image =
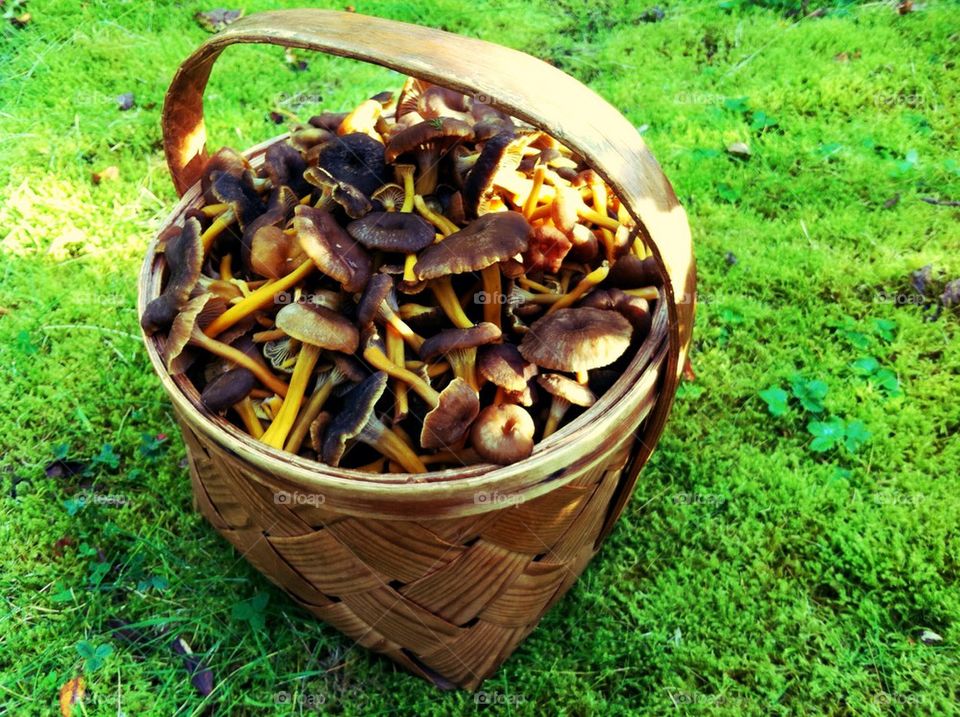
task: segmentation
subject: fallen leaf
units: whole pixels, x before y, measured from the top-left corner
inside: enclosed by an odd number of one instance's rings
[[[92,180],[95,185],[99,185],[104,182],[113,181],[119,178],[120,174],[119,167],[112,165],[98,172],[94,172],[91,177]]]
[[[344,10],[349,13],[355,13],[356,11],[355,7],[352,5],[348,5],[344,7]]]
[[[127,111],[131,109],[135,106],[135,97],[133,92],[127,92],[117,96],[116,100],[120,111]]]
[[[910,284],[919,294],[925,296],[932,272],[932,265],[928,264],[917,270],[913,271],[910,275]]]
[[[305,71],[308,67],[308,63],[304,60],[297,58],[295,51],[291,48],[286,48],[284,54],[285,63],[292,69],[295,71]]]
[[[744,159],[749,159],[752,153],[748,145],[742,142],[736,142],[729,145],[726,149],[727,153],[737,158]]]
[[[939,643],[943,640],[942,636],[932,631],[928,630],[924,630],[920,636],[920,641],[927,645],[931,645]]]
[[[220,31],[243,16],[243,10],[230,10],[222,8],[218,8],[207,11],[200,11],[195,14],[195,18],[202,28],[212,33]]]
[[[684,380],[692,382],[696,380],[696,377],[693,368],[691,359],[688,356],[683,368],[683,376]]]
[[[24,12],[24,13],[10,18],[10,21],[13,26],[19,29],[26,27],[32,19],[32,15],[28,12]]]
[[[640,14],[638,18],[639,22],[654,23],[661,21],[665,18],[665,11],[658,6],[653,6]]]
[[[76,545],[72,537],[68,535],[64,535],[54,543],[53,549],[53,553],[56,558],[63,557],[65,547]]]
[[[886,200],[883,205],[883,209],[890,209],[894,207],[899,203],[900,199],[900,193],[896,193]]]
[[[85,693],[85,681],[83,677],[75,677],[62,685],[60,689],[59,696],[60,712],[63,717],[72,717],[74,706],[82,701]]]
[[[733,266],[738,263],[738,259],[733,252],[728,251],[725,253],[724,260],[728,266]]]
[[[960,279],[956,279],[947,283],[941,296],[941,302],[944,307],[950,307],[960,305]]]
[[[272,110],[269,114],[269,118],[273,123],[278,125],[283,124],[284,120],[284,116],[280,113]]]
[[[913,4],[912,0],[902,0],[897,6],[897,10],[900,15],[905,15],[913,11]]]
[[[2,316],[7,315],[11,313],[11,310],[6,307],[2,306],[0,306],[0,316]]]
[[[45,468],[45,475],[49,478],[64,478],[82,474],[86,469],[87,465],[81,462],[61,459],[57,459],[49,463]]]
[[[196,657],[188,644],[181,637],[176,637],[171,644],[173,651],[183,657],[184,664],[191,677],[191,682],[200,695],[207,696],[212,692],[214,678],[212,670],[205,665]]]
[[[849,61],[849,56],[847,52],[840,52],[834,56],[834,61],[841,63],[845,63]]]

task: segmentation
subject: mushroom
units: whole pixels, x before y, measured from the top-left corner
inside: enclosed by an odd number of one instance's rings
[[[431,286],[439,304],[458,328],[470,328],[473,324],[463,311],[453,290],[450,275],[481,270],[486,294],[484,319],[499,326],[500,312],[500,276],[498,263],[526,250],[530,226],[521,214],[509,211],[484,216],[470,223],[467,227],[424,249],[417,261],[414,272],[418,280],[432,280]]]
[[[363,329],[368,327],[377,319],[392,329],[416,351],[419,351],[425,340],[411,328],[399,315],[395,297],[393,290],[394,286],[392,277],[386,274],[377,273],[372,277],[362,295],[357,307],[357,321]]]
[[[525,359],[541,367],[558,371],[573,372],[584,375],[586,371],[608,365],[617,360],[629,347],[632,331],[630,323],[618,313],[601,309],[580,307],[563,309],[543,316],[534,323],[519,345],[519,351]]]
[[[208,383],[201,393],[201,401],[208,410],[215,413],[223,411],[246,398],[254,387],[256,383],[256,377],[248,370],[244,368],[234,368],[221,374]]]
[[[360,441],[373,447],[386,457],[397,462],[411,473],[425,473],[427,469],[410,447],[393,431],[382,423],[376,415],[375,406],[386,388],[387,374],[381,371],[372,375],[354,387],[344,398],[344,408],[328,425],[322,447],[322,459],[332,466],[338,466],[350,442]]]
[[[216,199],[227,207],[204,232],[201,238],[205,252],[209,251],[216,238],[236,221],[241,231],[264,212],[266,208],[257,192],[246,182],[226,172],[213,173],[213,181],[210,191]]]
[[[298,357],[291,379],[289,391],[278,414],[260,440],[276,448],[282,448],[300,410],[300,406],[308,381],[322,349],[326,349],[351,354],[357,350],[359,343],[359,332],[345,317],[321,306],[308,303],[295,303],[283,307],[277,314],[276,321],[277,327],[303,344]]]
[[[642,259],[632,254],[626,254],[618,259],[611,269],[610,273],[603,284],[625,290],[654,285],[659,285],[661,281],[655,258],[653,256]]]
[[[523,408],[515,404],[500,404],[486,407],[478,416],[472,427],[470,436],[472,447],[481,457],[490,462],[502,465],[513,464],[528,457],[533,451],[535,426],[530,414]]]
[[[384,159],[384,146],[376,140],[363,133],[350,133],[324,144],[318,154],[317,165],[328,172],[340,182],[351,185],[367,196],[389,181],[389,172]]]
[[[500,328],[492,323],[484,322],[470,328],[464,329],[458,328],[443,330],[424,341],[419,351],[420,357],[426,361],[442,356],[448,361],[455,375],[463,380],[475,390],[479,390],[475,367],[478,346],[489,344],[500,339],[502,335]]]
[[[288,186],[298,197],[304,194],[309,190],[303,175],[307,168],[307,164],[302,155],[297,149],[287,142],[278,142],[271,145],[264,154],[264,162],[261,171],[270,181],[275,190],[283,186]]]
[[[443,153],[453,143],[474,138],[471,126],[462,120],[438,116],[403,129],[392,136],[387,143],[385,151],[385,162],[392,163],[403,154],[415,151],[419,175],[416,181],[416,193],[423,195],[430,194],[436,189],[438,167]]]
[[[295,210],[294,226],[304,252],[310,257],[320,271],[339,282],[346,291],[353,293],[362,291],[370,277],[371,267],[370,257],[361,245],[352,238],[339,224],[329,212],[300,204]]]
[[[504,397],[527,406],[532,405],[532,397],[529,382],[538,372],[537,366],[525,360],[515,345],[507,343],[486,345],[480,349],[476,366],[478,375],[483,379],[497,385],[497,394],[492,403],[497,404],[502,403]]]
[[[241,258],[246,269],[262,276],[277,278],[297,267],[306,257],[300,256],[298,261],[292,265],[286,263],[301,253],[289,234],[282,236],[283,228],[298,202],[297,196],[290,187],[281,185],[273,190],[268,200],[266,211],[247,225],[241,237]],[[258,265],[253,265],[254,243],[259,244],[257,253]],[[263,236],[258,240],[257,235],[262,232]],[[275,247],[271,246],[275,242],[281,246]]]
[[[648,331],[651,320],[649,302],[643,297],[635,296],[616,288],[594,290],[581,304],[582,306],[617,311],[630,321],[633,327],[643,335]]]
[[[141,326],[148,335],[170,326],[178,313],[190,299],[190,294],[200,278],[203,264],[203,252],[200,223],[195,219],[187,219],[183,227],[178,234],[167,240],[164,249],[164,256],[170,274],[162,293],[147,305],[141,318]]]
[[[364,343],[363,358],[373,367],[407,383],[431,408],[424,418],[420,441],[423,448],[447,448],[462,439],[480,410],[478,393],[463,380],[457,376],[439,393],[418,375],[394,363],[386,354],[382,342],[376,332],[368,330]]]
[[[330,112],[329,111],[308,118],[308,124],[316,128],[325,130],[331,133],[336,133],[340,125],[349,113],[347,112]]]
[[[467,175],[464,183],[463,192],[464,205],[468,217],[475,217],[486,214],[494,208],[492,201],[496,195],[495,186],[498,174],[510,174],[516,170],[522,158],[524,149],[534,136],[530,134],[518,136],[511,130],[501,132],[485,142],[479,156]]]
[[[286,450],[294,453],[298,452],[304,439],[309,431],[312,436],[313,426],[334,389],[348,382],[358,383],[364,379],[366,375],[359,363],[353,358],[344,354],[332,353],[333,366],[318,377],[310,398],[297,417],[285,445]]]
[[[609,272],[609,267],[605,262],[601,266],[587,273],[578,283],[574,289],[562,295],[555,301],[554,301],[546,313],[549,314],[571,306],[574,303],[582,296],[591,290],[605,279]]]
[[[371,196],[371,200],[378,203],[383,210],[389,212],[395,212],[400,211],[403,207],[406,197],[404,187],[395,183],[387,183],[375,191]],[[378,204],[374,204],[375,209]]]
[[[351,222],[346,227],[348,233],[367,248],[407,254],[417,252],[434,242],[435,232],[428,222],[415,214],[400,212],[371,212],[364,217]]]
[[[222,147],[208,159],[201,174],[201,191],[208,206],[219,202],[210,191],[216,174],[223,173],[230,174],[239,180],[245,171],[251,168],[248,160],[240,153],[229,147]]]
[[[558,374],[545,374],[538,377],[538,384],[552,395],[553,399],[541,439],[545,439],[555,431],[571,405],[586,407],[592,406],[596,402],[596,397],[589,387]]]
[[[381,138],[377,132],[375,126],[383,111],[383,107],[378,100],[372,98],[362,102],[352,111],[343,118],[336,131],[341,136],[356,133],[362,133],[381,143]]]
[[[173,373],[182,372],[182,363],[177,362],[187,345],[193,345],[250,371],[265,387],[284,397],[287,393],[287,385],[276,377],[261,363],[253,359],[243,351],[209,337],[199,327],[199,317],[214,296],[206,292],[189,300],[174,320],[167,338],[165,349],[167,370]]]
[[[543,225],[533,228],[529,241],[528,250],[524,254],[524,266],[527,272],[537,272],[544,271],[555,274],[559,272],[564,259],[571,249],[572,244],[565,234],[555,227],[548,225]]]

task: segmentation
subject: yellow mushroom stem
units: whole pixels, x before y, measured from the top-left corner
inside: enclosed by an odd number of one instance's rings
[[[389,459],[401,465],[409,473],[426,473],[428,470],[421,460],[408,444],[401,439],[394,431],[384,426],[373,446]]]
[[[257,388],[253,388],[248,396],[252,399],[263,399],[268,398],[274,394],[273,392],[265,389]]]
[[[225,203],[219,203],[215,204],[210,204],[205,206],[200,209],[204,216],[212,218],[225,212],[229,207],[229,205]]]
[[[450,351],[445,354],[445,358],[450,365],[455,376],[463,379],[470,387],[479,393],[480,387],[477,380],[475,364],[477,352],[477,348],[466,348],[464,349],[457,349]]]
[[[624,293],[650,301],[655,300],[659,297],[659,291],[657,287],[653,286],[624,290]]]
[[[401,335],[391,324],[387,324],[385,340],[387,355],[396,366],[405,366],[405,356],[404,341]],[[409,414],[408,388],[406,383],[400,379],[395,379],[394,393],[395,399],[394,423],[399,423]]]
[[[286,291],[296,285],[315,270],[316,266],[311,259],[302,263],[298,268],[278,280],[266,283],[240,301],[218,317],[203,332],[210,337],[214,337],[237,323],[254,312],[264,308],[274,301],[277,294]]]
[[[386,458],[380,457],[370,463],[357,467],[355,470],[368,473],[379,473],[383,472],[384,465],[386,462]]]
[[[450,276],[444,276],[433,280],[430,285],[439,305],[454,325],[458,328],[472,328],[474,324],[465,313],[453,288]]]
[[[431,408],[435,408],[439,403],[439,393],[427,384],[422,378],[410,371],[393,363],[387,355],[379,348],[375,346],[369,346],[363,350],[363,357],[373,368],[383,371],[393,378],[400,379],[409,385]]]
[[[502,299],[501,276],[499,264],[495,263],[482,269],[481,273],[485,298],[483,309],[484,321],[494,324],[499,328],[501,327],[501,305]]]
[[[577,382],[583,385],[587,385],[589,381],[589,375],[588,371],[582,370],[580,371],[576,371],[576,378]]]
[[[611,230],[605,227],[601,227],[599,231],[600,232],[601,244],[604,246],[606,259],[611,264],[616,261],[617,247],[615,236]]]
[[[598,212],[582,203],[577,209],[577,213],[580,218],[598,225],[615,232],[619,226],[619,222],[603,213]]]
[[[320,413],[332,393],[333,388],[340,382],[335,374],[339,370],[335,367],[328,373],[319,379],[309,400],[299,413],[286,441],[285,448],[288,452],[297,453],[309,432],[310,426]]]
[[[450,365],[443,361],[439,361],[428,364],[422,361],[414,360],[405,362],[405,369],[412,371],[417,371],[426,366],[427,375],[432,379],[442,375],[450,369]]]
[[[434,212],[426,205],[422,195],[416,194],[414,197],[414,205],[418,212],[425,219],[435,226],[445,237],[460,230],[453,222],[442,215]]]
[[[256,415],[250,396],[247,396],[232,407],[241,419],[247,431],[253,438],[258,439],[263,435],[263,428],[259,420]]]
[[[236,219],[236,213],[231,206],[227,210],[219,214],[201,236],[204,253],[208,253],[213,243],[222,232],[233,224]]]
[[[298,204],[303,205],[307,205],[310,203],[311,199],[311,194],[309,193],[304,196],[304,197],[300,198]]]
[[[604,264],[585,275],[574,289],[564,295],[551,306],[546,313],[549,314],[556,311],[570,306],[591,289],[603,281],[608,275],[610,270],[608,264]]]
[[[483,462],[479,455],[471,448],[460,451],[448,450],[439,451],[433,454],[421,457],[422,462],[426,465],[430,465],[446,463],[458,463],[465,466]]]
[[[417,255],[414,253],[408,253],[405,257],[403,276],[403,281],[411,283],[416,282],[416,274],[415,276],[414,268],[417,262]]]
[[[538,164],[534,170],[533,183],[529,194],[523,205],[522,210],[523,215],[529,219],[536,208],[546,172],[545,165]]]
[[[262,442],[275,448],[282,449],[300,411],[300,405],[305,394],[306,388],[321,351],[320,347],[312,344],[304,344],[299,353],[291,379],[288,393],[278,413],[269,427],[261,438]]]
[[[279,340],[284,338],[288,335],[283,330],[278,329],[265,330],[267,331],[255,332],[252,336],[253,343],[264,343]]]
[[[379,316],[387,323],[388,327],[395,331],[404,341],[410,345],[413,350],[419,352],[425,339],[418,334],[404,321],[393,310],[388,303],[384,302],[380,305]]]
[[[496,392],[492,402],[493,405],[499,405],[505,403],[507,395],[505,388],[501,386],[497,386]]]
[[[287,394],[288,386],[274,375],[262,364],[253,359],[245,353],[229,345],[216,340],[206,335],[195,326],[188,343],[194,345],[250,371],[263,385],[282,396]]]
[[[233,278],[232,269],[232,255],[228,253],[222,257],[220,264],[220,270],[221,280],[225,281],[229,281]]]
[[[567,400],[560,397],[554,396],[544,428],[541,440],[545,439],[555,432],[564,416],[569,408],[570,404]]]
[[[546,286],[528,278],[526,275],[521,275],[518,281],[521,286],[529,291],[534,291],[546,294],[555,294],[554,290]]]

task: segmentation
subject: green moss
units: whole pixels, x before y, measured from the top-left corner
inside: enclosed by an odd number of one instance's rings
[[[667,431],[619,527],[571,593],[484,688],[515,702],[503,711],[519,714],[948,714],[956,711],[960,462],[956,309],[931,322],[920,308],[884,300],[897,292],[913,297],[908,274],[929,263],[949,279],[960,276],[958,211],[920,198],[960,199],[957,5],[934,3],[903,17],[888,5],[832,6],[826,17],[801,20],[750,4],[669,3],[662,23],[636,22],[642,3],[446,2],[357,3],[358,10],[491,39],[544,57],[593,86],[643,130],[689,212],[701,273],[694,363],[698,380],[682,389]],[[474,697],[437,693],[297,610],[193,513],[175,422],[138,341],[134,289],[142,251],[174,200],[159,144],[159,109],[176,65],[207,36],[192,19],[204,3],[52,0],[29,6],[34,19],[25,29],[0,33],[0,308],[0,402],[6,414],[0,439],[0,585],[7,604],[0,625],[0,701],[17,715],[51,714],[59,687],[80,668],[79,641],[115,648],[89,680],[88,714],[125,714],[198,714],[210,703],[222,714],[290,714],[277,693],[322,695],[329,714],[471,714]],[[340,109],[398,80],[392,71],[301,53],[309,68],[293,72],[277,47],[228,50],[215,70],[205,103],[212,144],[245,147],[278,133],[269,110]],[[784,417],[772,417],[758,392],[773,385],[788,390],[795,374],[828,383],[823,416],[862,422],[871,435],[862,448],[812,452],[807,413],[793,398]],[[215,672],[218,687],[209,699],[200,698],[168,644],[171,634],[181,634]],[[101,460],[85,477],[47,478],[43,470],[63,443],[69,459],[87,462],[109,443],[120,465]],[[850,366],[866,355],[896,374],[903,395],[892,397]],[[139,651],[109,636],[111,618],[138,624],[153,642]],[[90,173],[118,165],[120,181],[93,186]],[[733,160],[724,149],[735,140],[751,145],[750,160]],[[114,97],[131,90],[137,107],[118,113]],[[304,3],[248,2],[246,12]],[[944,636],[936,646],[918,640],[924,629]]]

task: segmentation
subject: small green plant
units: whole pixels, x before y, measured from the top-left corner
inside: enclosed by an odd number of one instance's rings
[[[107,643],[96,645],[86,640],[81,640],[76,645],[76,650],[83,661],[83,671],[86,673],[91,673],[96,671],[102,667],[107,657],[111,655],[113,651],[113,647]]]

